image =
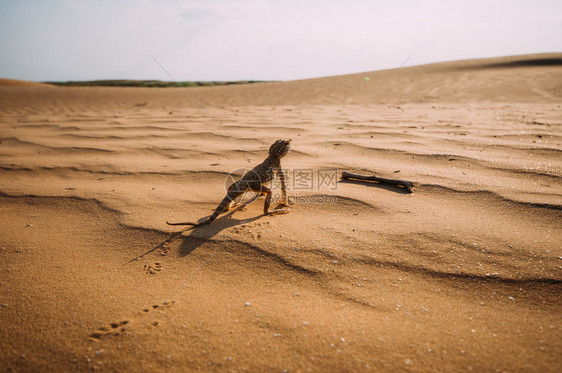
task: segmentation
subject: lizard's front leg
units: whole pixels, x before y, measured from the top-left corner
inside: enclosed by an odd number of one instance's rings
[[[277,208],[271,212],[273,213],[271,214],[285,214],[291,211],[291,209],[288,204],[287,195],[286,191],[285,176],[280,166],[277,171],[277,173],[280,179],[281,185],[282,200],[280,204],[283,208]]]
[[[281,185],[282,200],[280,204],[281,205],[287,207],[288,207],[287,195],[286,191],[285,176],[283,171],[281,167],[279,167],[277,172],[280,179]]]

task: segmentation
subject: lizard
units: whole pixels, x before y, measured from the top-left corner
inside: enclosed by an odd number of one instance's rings
[[[271,215],[290,212],[290,208],[277,209],[269,211],[271,200],[272,190],[263,185],[273,180],[276,175],[280,178],[282,197],[281,206],[287,207],[287,198],[285,180],[285,176],[281,167],[281,158],[287,155],[291,148],[291,140],[277,140],[270,146],[268,157],[261,163],[248,172],[240,179],[230,185],[225,196],[211,216],[201,223],[183,222],[178,222],[172,223],[165,221],[169,225],[187,225],[197,227],[210,224],[221,214],[233,208],[234,200],[248,191],[253,191],[259,193],[256,197],[246,203],[247,204],[258,198],[261,195],[265,195],[264,210],[264,215]]]

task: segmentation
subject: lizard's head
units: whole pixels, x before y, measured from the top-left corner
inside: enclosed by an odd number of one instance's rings
[[[269,155],[278,158],[284,157],[290,151],[291,145],[291,140],[278,140],[274,143],[273,143],[269,149]]]

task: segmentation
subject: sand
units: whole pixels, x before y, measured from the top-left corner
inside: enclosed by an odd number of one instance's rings
[[[80,370],[135,371],[397,371],[559,371],[562,367],[562,179],[562,53],[452,62],[403,68],[378,90],[371,100],[340,126],[393,71],[382,71],[298,81],[195,88],[189,90],[220,124],[212,120],[179,88],[136,88],[66,87],[6,82],[0,88],[0,371]],[[293,150],[284,159],[293,211],[285,215],[263,216],[263,199],[219,217],[212,225],[183,233],[169,244],[160,245],[180,228],[166,226],[166,220],[197,220],[210,214],[222,198],[229,173],[261,163],[270,144],[278,138],[292,138]],[[412,195],[397,187],[357,182],[332,182],[343,170],[413,181],[416,187]]]

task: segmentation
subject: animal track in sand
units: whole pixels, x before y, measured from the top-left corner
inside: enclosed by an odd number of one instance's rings
[[[155,311],[162,311],[170,307],[172,307],[170,306],[176,302],[174,301],[169,301],[171,302],[166,301],[161,304],[162,305],[156,304],[148,308],[144,308],[140,313],[142,314],[146,314]]]
[[[159,251],[159,255],[164,256],[166,256],[168,254],[170,247],[170,242],[166,242],[164,243],[163,243]]]
[[[128,320],[122,320],[124,321],[115,322],[107,324],[97,329],[89,335],[90,340],[97,342],[103,339],[107,338],[121,335],[127,331],[126,325],[131,322]],[[165,301],[161,304],[155,304],[150,307],[144,308],[139,312],[140,316],[154,312],[158,311],[161,312],[170,307],[176,302],[174,301]],[[160,322],[156,320],[151,322],[151,326],[158,326]]]
[[[162,269],[162,265],[160,262],[156,262],[153,264],[145,264],[144,267],[146,274],[156,274],[156,273],[161,271]]]
[[[266,228],[270,226],[270,222],[257,222],[255,223],[243,224],[238,227],[234,227],[232,231],[236,234],[247,234],[245,233],[251,234],[256,241],[262,238],[262,232],[263,228]]]
[[[90,334],[90,339],[97,341],[103,338],[119,335],[126,331],[125,325],[126,325],[130,322],[125,320],[118,322],[114,322],[100,328],[99,328],[94,332]]]

